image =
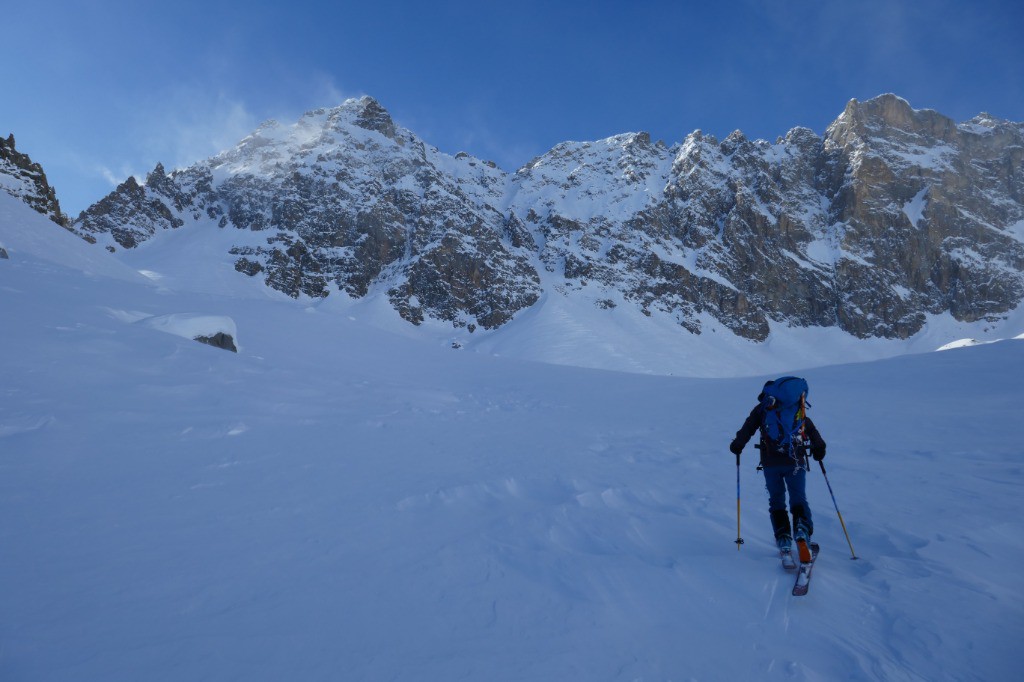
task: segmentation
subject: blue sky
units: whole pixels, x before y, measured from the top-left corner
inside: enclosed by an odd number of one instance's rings
[[[368,94],[378,99],[398,122],[449,154],[464,150],[512,170],[561,141],[598,139],[622,132],[645,130],[671,144],[698,128],[721,137],[734,130],[772,140],[799,124],[821,133],[851,98],[866,99],[888,91],[962,121],[982,111],[1007,119],[1024,122],[1024,4],[1015,1],[765,0],[586,2],[548,0],[396,2],[388,0],[201,2],[59,1],[6,5],[0,52],[0,135],[15,134],[18,147],[43,165],[66,211],[75,215],[131,175],[143,176],[159,161],[170,168],[187,165],[231,146],[268,117],[290,123],[308,109],[337,105],[347,97]]]

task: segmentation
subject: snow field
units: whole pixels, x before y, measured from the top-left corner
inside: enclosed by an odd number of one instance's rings
[[[877,362],[807,369],[813,418],[829,444],[828,473],[860,560],[853,562],[819,469],[809,472],[808,489],[822,551],[808,597],[791,597],[792,575],[779,567],[770,535],[766,498],[751,446],[741,458],[743,548],[736,550],[735,461],[726,446],[752,405],[764,377],[703,379],[650,376],[546,365],[451,350],[385,333],[349,316],[256,297],[218,297],[78,273],[15,245],[12,227],[0,223],[12,259],[0,262],[3,321],[0,353],[0,679],[605,680],[1012,680],[1024,662],[1018,643],[1024,620],[1022,473],[1018,434],[1024,345],[1015,340]],[[136,322],[185,312],[233,321],[244,343],[238,355],[211,348]]]

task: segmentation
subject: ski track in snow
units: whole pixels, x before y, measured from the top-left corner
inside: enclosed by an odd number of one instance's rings
[[[860,560],[853,561],[821,472],[808,473],[808,492],[822,549],[808,596],[792,598],[793,573],[782,570],[769,530],[766,495],[749,445],[741,460],[743,547],[736,551],[735,460],[725,448],[748,412],[764,378],[684,379],[551,366],[446,350],[371,328],[349,317],[253,296],[221,297],[154,289],[144,282],[82,275],[72,270],[23,250],[0,262],[5,328],[0,338],[0,548],[0,680],[298,680],[497,680],[1012,680],[1024,662],[1017,640],[1024,629],[1024,529],[1019,435],[1024,343],[1009,341],[872,363],[808,369],[813,417],[829,443],[828,474]],[[236,355],[135,322],[182,311],[230,320],[246,343]]]

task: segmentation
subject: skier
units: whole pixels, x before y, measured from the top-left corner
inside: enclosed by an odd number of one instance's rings
[[[792,376],[767,382],[758,398],[760,402],[752,410],[728,448],[734,455],[739,456],[744,447],[756,431],[760,430],[760,466],[763,470],[769,495],[769,513],[777,545],[785,560],[790,554],[795,535],[801,562],[811,561],[809,545],[813,529],[813,522],[805,491],[805,476],[807,468],[806,450],[808,441],[812,458],[820,462],[826,455],[826,444],[811,420],[804,413],[804,398],[806,394],[806,382],[802,383],[805,391],[799,398],[799,409],[794,420],[797,431],[792,436],[776,429],[775,435],[784,434],[779,438],[773,438],[767,425],[776,405],[774,399],[765,393],[776,391],[782,383],[791,380],[804,381]],[[787,488],[793,520],[792,531],[786,507],[786,496]]]

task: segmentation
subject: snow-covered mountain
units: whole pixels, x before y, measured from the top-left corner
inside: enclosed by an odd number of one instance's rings
[[[926,351],[963,339],[994,340],[1024,331],[1024,170],[1024,126],[983,115],[960,125],[932,111],[916,111],[898,97],[887,95],[862,103],[853,100],[822,137],[799,127],[773,143],[746,140],[738,131],[721,142],[698,131],[671,148],[641,132],[586,143],[565,142],[511,174],[466,154],[446,155],[398,125],[372,97],[349,100],[339,107],[310,112],[291,126],[269,121],[234,148],[193,166],[168,173],[159,164],[143,185],[131,178],[81,215],[68,229],[114,252],[121,261],[167,287],[261,298],[284,297],[453,347],[549,362],[643,372],[722,376]],[[63,217],[38,165],[14,150],[11,138],[0,175],[4,188],[60,222]]]
[[[159,165],[141,186],[131,179],[81,215],[75,226],[101,240],[110,248],[132,248],[166,231],[200,222],[207,230],[230,229],[236,241],[229,250],[235,269],[293,297],[324,298],[334,289],[356,298],[380,288],[406,319],[419,323],[426,314],[464,326],[495,328],[538,300],[541,284],[530,262],[531,249],[504,239],[506,219],[495,206],[504,195],[505,173],[469,158],[445,156],[396,124],[374,100],[362,97],[335,109],[311,111],[292,127],[267,122],[235,148],[202,163],[167,175]]]
[[[624,305],[647,316],[666,317],[696,335],[721,329],[750,340],[765,341],[776,328],[837,328],[857,338],[907,339],[922,331],[933,316],[997,326],[1024,298],[1024,126],[983,115],[960,125],[931,110],[915,110],[897,96],[885,95],[866,102],[853,100],[822,136],[798,127],[773,143],[747,139],[738,131],[721,141],[697,131],[670,147],[640,132],[587,143],[564,142],[512,174],[466,154],[446,155],[395,123],[379,103],[368,96],[307,114],[294,125],[265,124],[233,149],[170,175],[159,165],[141,186],[132,179],[78,217],[74,226],[113,250],[130,249],[186,225],[201,225],[203,235],[226,229],[233,235],[227,248],[235,269],[293,297],[384,295],[401,316],[416,325],[431,317],[468,330],[497,329],[547,296],[608,311]]]
[[[736,459],[725,450],[766,377],[709,380],[607,372],[458,353],[389,333],[321,306],[301,305],[245,277],[217,293],[176,289],[174,276],[141,275],[116,257],[83,241],[5,193],[0,193],[0,291],[0,549],[0,679],[37,681],[324,680],[851,680],[1015,680],[1022,666],[1024,527],[1019,432],[1024,342],[1011,341],[808,371],[813,415],[829,445],[825,465],[858,558],[852,556],[820,470],[809,473],[808,493],[822,550],[808,597],[791,597],[792,574],[779,567],[753,450],[741,457],[743,547],[737,552]],[[165,254],[210,261],[186,225],[163,236]],[[192,342],[191,336],[230,331],[238,342],[237,355]]]

